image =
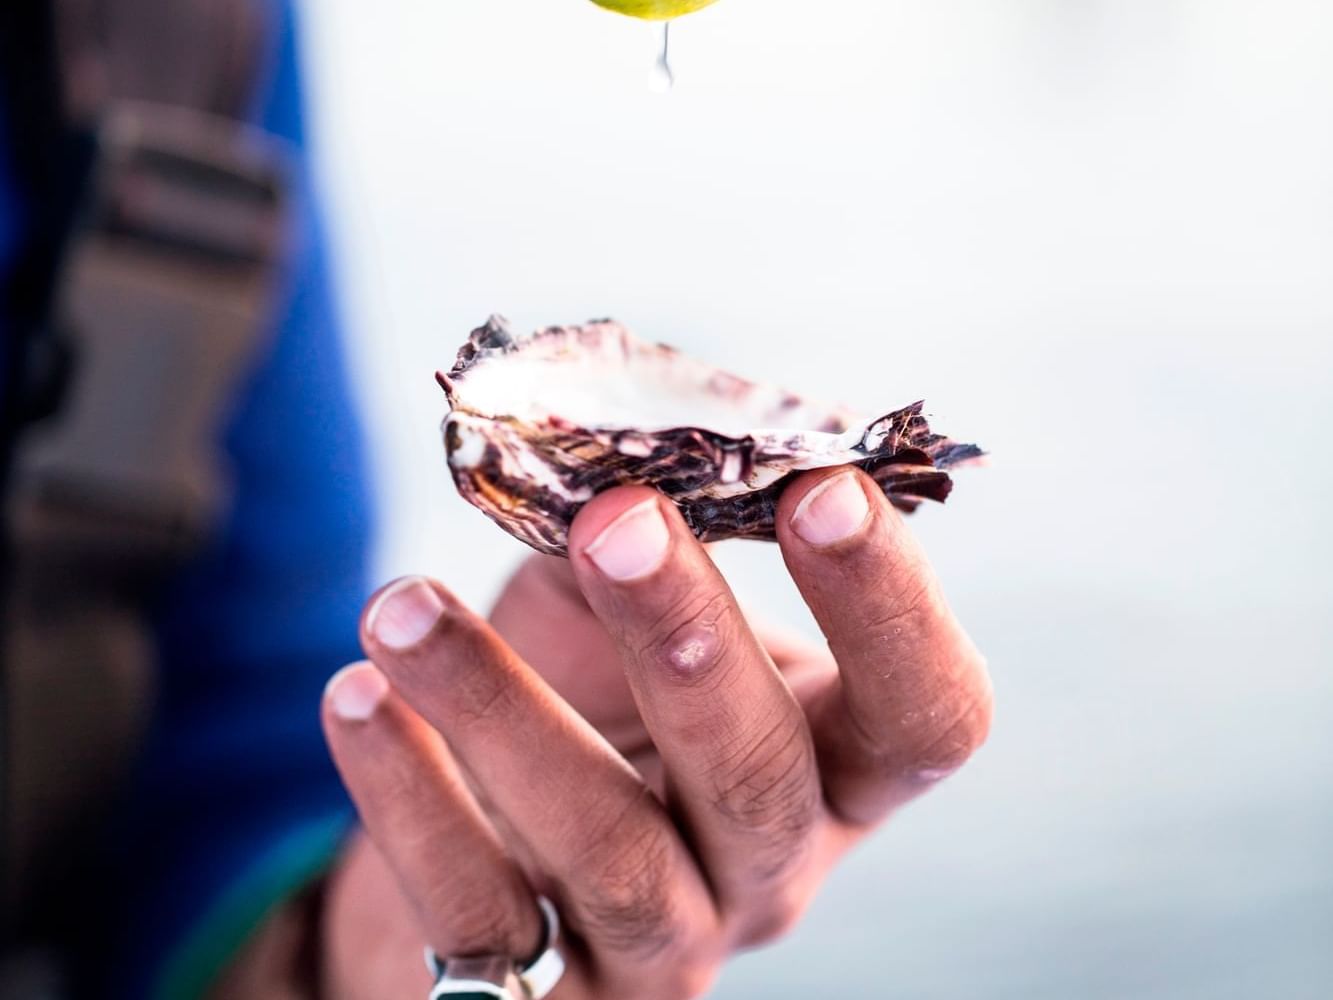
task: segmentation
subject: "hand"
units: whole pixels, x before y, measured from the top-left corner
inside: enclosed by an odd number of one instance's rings
[[[705,990],[729,952],[776,937],[798,917],[836,857],[898,805],[959,766],[983,740],[990,722],[991,691],[982,660],[946,607],[918,546],[873,483],[856,471],[830,470],[808,474],[786,491],[778,508],[779,541],[789,570],[829,641],[832,658],[786,646],[772,659],[740,612],[728,588],[670,503],[642,487],[613,490],[589,502],[571,529],[571,577],[600,626],[590,649],[577,635],[591,620],[570,618],[569,630],[544,636],[552,656],[539,656],[541,637],[518,627],[523,605],[502,599],[494,618],[514,640],[509,644],[437,584],[409,578],[372,599],[361,625],[370,663],[348,667],[331,686],[323,715],[330,746],[375,847],[358,841],[330,885],[325,924],[326,985],[336,1000],[411,994],[428,988],[418,949],[425,939],[442,955],[498,951],[527,956],[541,936],[533,890],[555,899],[565,921],[567,972],[551,1000],[692,997]],[[543,569],[530,583],[562,587],[559,575]],[[549,684],[519,654],[544,661]],[[635,768],[598,730],[599,725],[639,765]],[[591,684],[580,683],[578,658],[589,665]],[[615,653],[624,681],[604,669]]]
[[[527,559],[505,585],[488,619],[506,643],[631,763],[655,792],[664,793],[664,772],[657,751],[639,713],[614,640],[586,602],[567,558],[535,555]],[[811,643],[798,632],[767,622],[747,609],[747,623],[802,705],[837,671],[827,647]],[[562,637],[559,643],[550,642],[552,634]]]

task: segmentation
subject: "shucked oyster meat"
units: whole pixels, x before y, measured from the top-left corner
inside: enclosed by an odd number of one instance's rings
[[[726,373],[663,345],[644,343],[610,320],[541,330],[527,339],[515,339],[503,318],[495,316],[469,336],[450,372],[437,375],[451,406],[443,428],[449,464],[460,494],[508,532],[541,552],[566,555],[568,529],[579,508],[596,494],[617,485],[650,484],[674,501],[696,536],[705,541],[739,537],[774,539],[776,501],[792,476],[800,471],[854,463],[872,476],[895,506],[910,511],[923,499],[944,500],[953,485],[946,470],[983,454],[975,445],[957,443],[930,431],[920,402],[872,420]]]

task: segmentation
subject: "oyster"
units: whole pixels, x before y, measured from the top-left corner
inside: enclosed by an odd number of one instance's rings
[[[774,539],[777,499],[795,472],[852,463],[870,474],[896,506],[910,512],[923,499],[944,500],[953,486],[946,469],[982,455],[975,445],[957,443],[930,431],[920,402],[869,421],[841,408],[824,406],[777,388],[745,380],[690,358],[668,346],[642,342],[613,320],[543,330],[524,340],[515,339],[503,318],[495,316],[469,336],[450,372],[437,375],[451,408],[443,426],[448,460],[459,493],[508,532],[543,553],[566,555],[568,527],[581,506],[599,492],[617,485],[650,484],[674,501],[696,536],[705,541],[739,537]]]

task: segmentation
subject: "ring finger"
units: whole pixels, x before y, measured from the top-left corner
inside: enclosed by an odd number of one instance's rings
[[[627,991],[638,997],[694,995],[711,966],[716,914],[701,874],[661,804],[627,763],[480,619],[438,584],[418,577],[401,580],[379,593],[363,617],[362,644],[416,711],[444,736],[463,767],[543,877],[552,880],[551,894],[562,906],[566,922],[586,943],[598,982],[614,996]]]
[[[328,685],[322,713],[326,736],[340,774],[355,803],[369,837],[386,860],[414,910],[425,939],[439,956],[500,954],[527,959],[541,947],[543,925],[533,893],[469,791],[457,765],[439,735],[403,702],[376,667],[363,661],[343,669]],[[579,971],[570,968],[558,997],[584,995],[572,987]]]

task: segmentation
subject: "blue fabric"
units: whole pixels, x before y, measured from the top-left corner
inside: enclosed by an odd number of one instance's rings
[[[341,665],[358,657],[357,620],[366,592],[370,511],[362,445],[348,393],[320,221],[310,198],[295,26],[289,2],[274,0],[274,15],[280,19],[272,70],[256,98],[255,121],[301,151],[298,242],[270,349],[249,376],[227,430],[225,446],[235,484],[230,513],[213,547],[166,589],[156,616],[161,666],[154,726],[120,838],[126,935],[114,948],[124,967],[115,979],[122,997],[146,997],[162,964],[219,899],[271,846],[301,826],[349,814],[349,806],[327,755],[317,716],[324,681]]]
[[[5,268],[12,260],[15,252],[18,248],[22,224],[19,197],[13,176],[13,165],[10,158],[10,146],[5,108],[0,103],[0,269]]]
[[[68,901],[95,913],[107,950],[103,957],[90,950],[83,970],[93,977],[75,994],[138,1000],[151,995],[162,968],[229,894],[255,882],[255,867],[312,829],[334,829],[350,820],[350,808],[326,753],[317,715],[322,686],[335,669],[360,655],[356,631],[366,585],[370,511],[361,439],[349,397],[321,225],[310,191],[296,34],[290,0],[271,0],[274,47],[254,101],[254,123],[289,141],[298,154],[296,244],[266,347],[244,380],[222,441],[235,490],[224,522],[209,549],[165,588],[154,613],[160,669],[153,725],[129,799],[109,837],[105,870],[116,873],[107,895]],[[4,121],[0,121],[0,274],[10,262],[21,234],[21,201],[7,167]]]
[[[12,263],[21,241],[23,225],[22,206],[12,173],[13,169],[9,154],[10,145],[4,107],[0,104],[0,275],[4,274]],[[0,386],[7,385],[5,367],[9,352],[0,350]],[[7,318],[0,309],[0,339],[7,336]]]

